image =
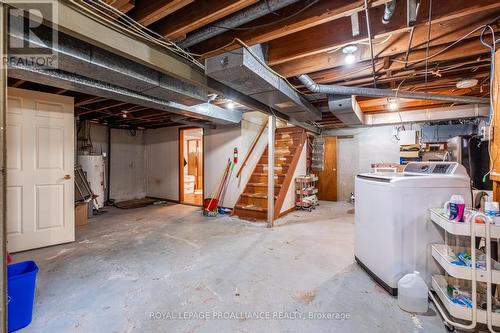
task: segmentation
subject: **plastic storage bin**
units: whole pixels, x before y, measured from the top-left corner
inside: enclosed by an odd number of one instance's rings
[[[38,268],[34,261],[27,261],[9,265],[8,266],[8,332],[12,332],[27,326],[31,323],[32,319],[36,279]]]

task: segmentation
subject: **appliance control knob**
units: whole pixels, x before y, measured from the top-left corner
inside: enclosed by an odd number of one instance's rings
[[[429,169],[429,165],[424,165],[422,166],[421,167],[421,171],[424,172],[428,171]]]

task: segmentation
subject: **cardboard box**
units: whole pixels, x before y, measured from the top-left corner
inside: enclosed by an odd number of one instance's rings
[[[78,203],[75,208],[75,225],[78,226],[82,225],[86,225],[88,221],[88,203],[84,202],[82,203]]]

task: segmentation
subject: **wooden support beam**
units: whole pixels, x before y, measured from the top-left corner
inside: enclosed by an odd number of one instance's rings
[[[283,9],[279,12],[282,17],[286,17],[290,16],[290,18],[282,22],[276,19],[276,15],[270,14],[260,19],[242,26],[242,28],[262,25],[259,27],[246,30],[230,31],[198,44],[191,48],[193,52],[201,54],[203,58],[223,53],[227,51],[239,48],[239,45],[232,45],[222,49],[218,49],[228,44],[236,37],[240,38],[246,43],[250,45],[267,42],[299,31],[317,26],[356,13],[363,11],[363,1],[343,0],[323,0],[305,10],[298,15],[293,15],[304,8],[304,3],[300,2]],[[373,7],[381,5],[391,0],[377,0],[371,2],[370,6]]]
[[[136,4],[134,8],[128,15],[141,24],[146,26],[150,25],[163,18],[171,14],[192,3],[195,0],[159,0],[155,1],[147,0],[136,0]]]
[[[337,50],[343,46],[354,43],[358,44],[367,42],[366,24],[360,26],[360,36],[352,37],[349,17],[345,17],[335,21],[302,31],[271,41],[269,45],[268,61],[269,65],[275,65],[317,54]],[[487,18],[491,19],[499,15],[494,11],[500,8],[500,2],[496,0],[485,0],[481,1],[484,5],[478,8],[476,4],[467,0],[459,0],[451,2],[445,2],[433,10],[433,20],[431,32],[432,40],[443,38],[450,34],[457,38],[456,30],[463,28],[469,31],[476,27],[476,22],[483,22]],[[372,35],[380,40],[390,36],[408,31],[406,24],[406,9],[403,2],[398,2],[395,13],[388,24],[384,24],[379,20],[372,19],[383,16],[383,7],[377,7],[370,10]],[[412,49],[420,47],[426,44],[428,26],[427,22],[420,22],[415,28],[415,32],[412,43]],[[399,53],[403,48],[407,50],[407,38],[403,38],[405,43],[399,43],[397,48],[391,45],[390,50]],[[427,17],[428,13],[419,13],[419,17]],[[365,20],[364,12],[360,16],[361,21]],[[447,29],[446,35],[441,29]],[[382,47],[378,46],[379,53]],[[389,47],[384,45],[384,49]]]
[[[170,39],[178,39],[188,33],[210,23],[244,8],[259,1],[257,0],[195,0],[194,2],[182,8],[173,15],[160,20],[151,25],[151,29],[164,36]]]

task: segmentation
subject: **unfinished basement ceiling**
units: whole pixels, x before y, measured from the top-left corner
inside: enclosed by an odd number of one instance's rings
[[[179,1],[155,1],[154,5],[145,0],[127,1],[106,1],[161,35],[176,42],[201,60],[216,55],[239,48],[239,44],[233,42],[235,37],[250,45],[267,43],[267,63],[277,72],[290,80],[314,106],[323,111],[323,118],[315,123],[325,128],[343,126],[341,122],[327,110],[327,95],[310,95],[295,77],[301,74],[308,74],[316,83],[394,89],[409,92],[423,92],[484,97],[489,96],[490,51],[478,40],[483,26],[489,24],[494,31],[499,32],[500,3],[496,0],[421,1],[414,24],[410,26],[407,21],[407,1],[396,1],[392,16],[385,25],[382,20],[387,0],[369,1],[370,34],[374,57],[372,62],[364,2],[344,0],[304,1],[288,1],[284,7],[272,7],[284,1],[266,1],[269,8],[263,8],[263,1],[203,1],[199,0]],[[356,97],[363,113],[374,114],[390,112],[388,98]],[[400,101],[399,111],[449,107],[455,104],[444,102],[406,99]],[[357,49],[354,53],[355,61],[349,65],[345,65],[343,48],[347,45],[355,45]],[[477,79],[477,85],[469,88],[457,88],[457,82],[463,79]],[[492,40],[488,36],[490,30],[486,29],[486,38]]]
[[[33,68],[10,62],[9,77],[110,100],[83,111],[82,116],[111,120],[124,105],[132,117],[115,120],[119,124],[138,125],[131,122],[134,115],[152,127],[156,120],[160,126],[176,123],[212,126],[240,123],[241,112],[257,109],[317,133],[319,128],[358,126],[352,114],[339,116],[327,106],[330,97],[324,93],[312,93],[296,77],[305,73],[317,84],[382,89],[401,92],[407,99],[356,95],[351,104],[361,120],[366,116],[395,112],[448,109],[463,103],[444,100],[423,100],[412,93],[428,93],[477,97],[487,100],[489,92],[490,50],[478,39],[481,34],[491,44],[491,31],[499,31],[500,3],[495,0],[459,0],[434,3],[430,0],[421,1],[416,13],[407,10],[417,0],[341,0],[238,0],[183,0],[105,0],[75,0],[60,3],[60,43],[53,48],[60,58],[60,69]],[[214,58],[260,47],[264,51],[258,57],[268,73],[279,81],[276,97],[261,97],[272,95],[266,90],[253,95],[235,84],[222,73],[216,77],[205,74],[207,59]],[[14,30],[9,32],[11,37],[34,43],[44,43],[43,33],[37,35],[39,41]],[[301,110],[284,110],[276,106],[293,104]],[[458,84],[467,80],[476,84],[465,87]],[[81,29],[82,26],[93,26],[91,30]],[[467,104],[477,109],[479,104]],[[390,107],[395,101],[397,109]],[[164,118],[171,113],[177,116]],[[285,96],[288,100],[277,102]]]

